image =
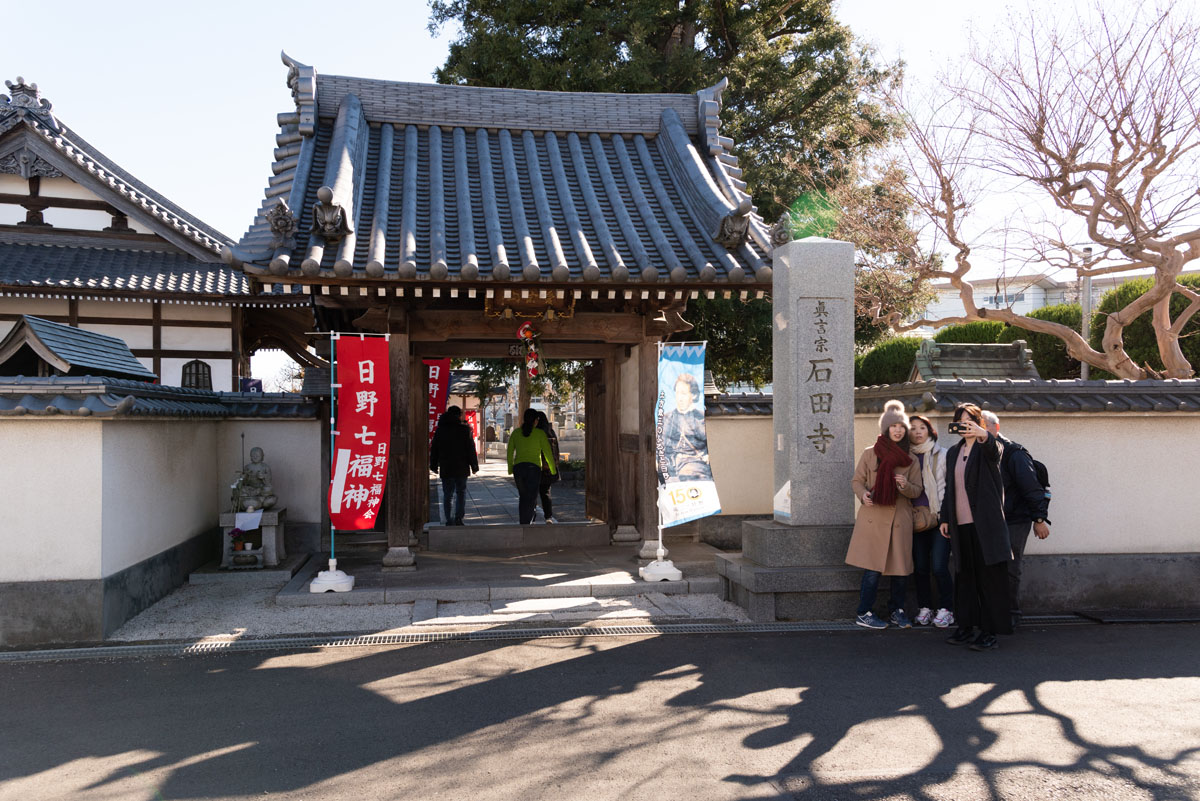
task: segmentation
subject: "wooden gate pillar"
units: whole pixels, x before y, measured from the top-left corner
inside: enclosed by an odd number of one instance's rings
[[[414,570],[416,566],[412,545],[413,534],[410,521],[411,485],[415,467],[412,463],[412,415],[411,384],[412,362],[408,316],[404,307],[392,306],[388,312],[389,356],[392,414],[391,451],[389,460],[386,523],[388,550],[383,559],[384,570],[393,571]]]

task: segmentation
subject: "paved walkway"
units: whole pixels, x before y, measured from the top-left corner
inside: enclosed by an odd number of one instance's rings
[[[468,479],[464,522],[469,525],[489,525],[493,524],[516,525],[518,521],[518,494],[512,478],[507,472],[507,462],[502,458],[490,457],[486,463],[481,464],[479,473]],[[552,508],[556,519],[561,522],[586,522],[584,489],[565,486],[562,482],[556,482],[551,489]],[[442,523],[442,495],[440,478],[430,481],[429,495],[431,523]],[[543,521],[543,511],[539,503],[534,522]]]

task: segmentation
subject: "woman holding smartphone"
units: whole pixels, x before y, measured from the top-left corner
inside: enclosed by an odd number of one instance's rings
[[[947,457],[946,485],[941,510],[941,533],[950,537],[957,559],[958,570],[955,577],[957,629],[946,641],[956,645],[968,644],[972,650],[985,651],[998,649],[997,634],[1012,634],[1008,594],[1008,564],[1011,554],[1008,530],[1003,514],[1003,483],[1000,471],[1002,450],[997,439],[983,427],[982,413],[978,405],[966,403],[958,406],[948,430],[961,436],[961,441],[950,448]]]
[[[861,502],[845,562],[864,570],[860,588],[860,600],[855,620],[856,625],[871,629],[886,629],[890,623],[900,628],[912,628],[904,608],[908,575],[913,571],[912,552],[913,514],[911,501],[922,493],[922,478],[919,463],[909,454],[909,420],[900,401],[889,400],[879,421],[880,435],[873,446],[863,451],[852,478],[852,489]],[[873,611],[881,574],[890,576],[891,586],[888,621],[876,616]]]

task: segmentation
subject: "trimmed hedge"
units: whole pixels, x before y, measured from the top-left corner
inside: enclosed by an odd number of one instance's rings
[[[888,340],[855,360],[856,367],[855,384],[859,386],[902,383],[908,379],[915,361],[915,356],[923,339],[919,337],[897,337]]]
[[[1006,326],[997,339],[1001,344],[1025,339],[1031,352],[1034,363],[1042,379],[1071,379],[1080,377],[1080,362],[1068,355],[1065,342],[1055,336],[1031,331],[1015,326]],[[1059,323],[1081,332],[1082,312],[1080,304],[1061,304],[1032,310],[1027,317]]]
[[[937,331],[933,338],[935,342],[940,343],[990,344],[998,342],[998,337],[1005,327],[1004,322],[981,320],[961,324],[951,325]]]
[[[1102,350],[1102,341],[1108,315],[1125,307],[1150,289],[1154,282],[1150,277],[1130,280],[1104,294],[1091,321],[1090,344],[1095,350]],[[1147,364],[1158,371],[1163,368],[1152,324],[1152,310],[1148,310],[1124,329],[1124,343],[1126,351],[1133,362],[1139,366]],[[1200,314],[1196,314],[1181,332],[1180,345],[1184,355],[1195,369],[1200,373]],[[1187,307],[1188,301],[1182,295],[1174,294],[1169,307],[1172,320]],[[1200,290],[1200,274],[1180,276],[1179,283],[1195,290]],[[1115,378],[1104,370],[1093,369],[1090,374],[1093,378]]]

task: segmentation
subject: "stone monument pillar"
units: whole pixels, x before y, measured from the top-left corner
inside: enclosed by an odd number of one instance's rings
[[[773,253],[773,341],[774,517],[777,522],[797,526],[846,525],[854,521],[853,495],[848,486],[855,465],[853,449],[854,411],[854,246],[850,243],[814,237],[781,245]]]
[[[854,464],[854,245],[816,237],[779,244],[773,252],[773,336],[774,520],[744,523],[742,554],[722,554],[717,557],[723,597],[746,608],[754,620],[852,618],[860,572],[843,564],[854,518],[853,494],[850,485]]]

